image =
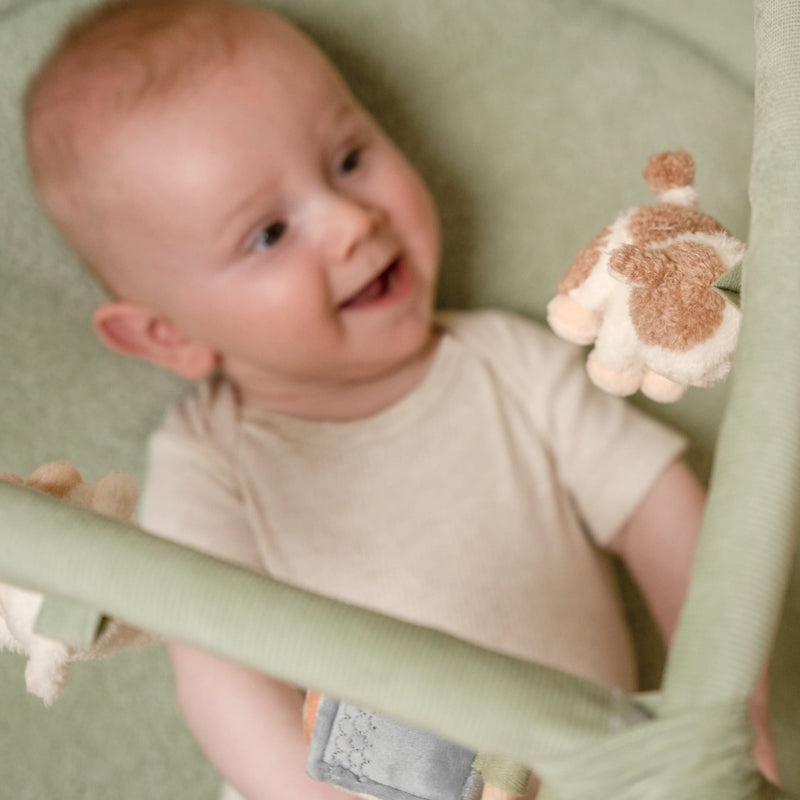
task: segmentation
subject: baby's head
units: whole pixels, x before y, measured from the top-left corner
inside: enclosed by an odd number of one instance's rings
[[[113,295],[95,314],[95,328],[112,348],[156,363],[191,379],[221,367],[254,400],[273,382],[360,381],[404,362],[428,344],[439,252],[438,220],[425,185],[373,119],[364,111],[320,50],[288,22],[264,10],[228,0],[127,0],[94,12],[69,32],[33,82],[26,103],[26,131],[31,174],[40,199],[62,234]]]

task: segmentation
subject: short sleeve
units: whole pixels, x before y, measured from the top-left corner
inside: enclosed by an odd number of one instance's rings
[[[558,339],[539,323],[507,312],[480,311],[444,316],[444,322],[486,356],[487,363],[498,370],[506,387],[518,397],[551,455],[559,483],[569,495],[590,537],[600,545],[607,545],[635,510],[661,474],[686,448],[686,438],[635,408],[625,400],[605,394],[590,381],[584,366],[585,354],[582,349]]]
[[[208,435],[208,426],[197,425],[197,403],[193,397],[180,402],[169,414],[163,426],[152,435],[149,443],[147,474],[140,505],[139,520],[143,528],[155,534],[227,561],[261,571],[263,567],[237,484],[231,458],[225,448]]]
[[[601,545],[608,544],[644,499],[650,489],[666,468],[684,452],[687,443],[685,438],[634,407],[627,401],[604,393],[589,381],[583,362],[584,354],[578,349],[557,341],[553,343],[555,355],[551,364],[548,411],[550,433],[558,471],[592,537]]]

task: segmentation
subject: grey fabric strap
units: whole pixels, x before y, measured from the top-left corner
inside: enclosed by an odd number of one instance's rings
[[[472,767],[474,752],[437,736],[350,704],[323,697],[319,703],[306,768],[310,776],[360,795],[366,795],[384,800],[479,800],[483,786],[480,776]]]

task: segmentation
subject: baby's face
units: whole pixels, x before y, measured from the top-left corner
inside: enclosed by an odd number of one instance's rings
[[[316,50],[294,31],[280,29],[261,47],[250,47],[194,91],[145,109],[119,126],[97,158],[103,184],[99,198],[108,210],[103,226],[104,254],[120,266],[123,299],[150,306],[186,336],[216,351],[223,370],[238,384],[246,401],[277,380],[306,382],[311,390],[317,382],[367,379],[402,365],[430,344],[432,311],[439,256],[439,224],[428,192],[416,173]]]

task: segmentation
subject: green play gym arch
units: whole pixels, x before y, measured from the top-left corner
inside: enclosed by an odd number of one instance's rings
[[[800,627],[794,559],[800,493],[800,360],[794,352],[800,339],[800,281],[797,260],[800,249],[800,6],[792,0],[755,1],[755,119],[750,186],[751,215],[743,287],[744,318],[733,381],[716,450],[711,495],[689,599],[658,694],[630,698],[541,667],[486,652],[452,638],[311,595],[15,487],[0,485],[0,579],[108,613],[159,634],[193,642],[299,685],[307,685],[428,728],[483,751],[502,753],[533,766],[546,780],[545,796],[567,800],[614,799],[800,797],[800,776],[791,769]],[[746,699],[772,649],[778,745],[787,766],[785,794],[761,782],[750,764]],[[32,30],[43,15],[59,17],[66,3],[6,1],[0,26],[15,32]],[[33,386],[16,357],[17,339],[5,339],[6,374],[21,393]],[[57,247],[56,242],[33,241],[15,226],[7,226],[0,259],[15,249]],[[604,23],[632,24],[614,4],[567,2],[576,18],[603,5]],[[5,303],[16,302],[12,284],[25,285],[12,257],[0,267],[8,280]],[[325,37],[326,27],[311,14],[309,1],[283,5],[316,22]],[[388,120],[419,112],[410,100],[406,109],[385,111]],[[425,146],[409,134],[406,144],[424,162]],[[491,277],[480,284],[480,293],[494,301],[495,286]],[[21,165],[10,163],[5,174],[24,181]],[[447,169],[434,190],[447,192]],[[126,435],[124,428],[101,429],[104,435]],[[414,72],[413,57],[394,62]],[[498,18],[516,4],[509,1],[496,11]],[[712,70],[728,69],[712,55]],[[94,393],[88,413],[101,402]],[[473,301],[465,289],[457,300]]]

